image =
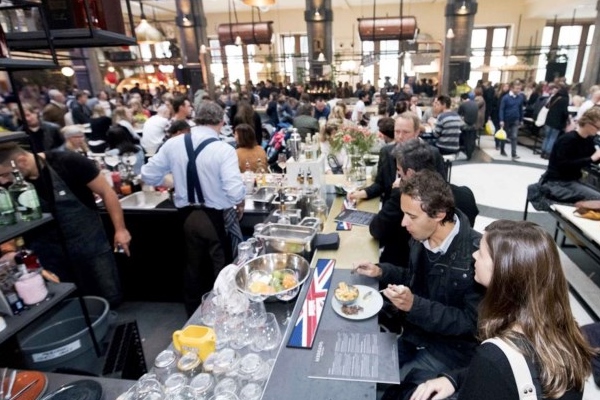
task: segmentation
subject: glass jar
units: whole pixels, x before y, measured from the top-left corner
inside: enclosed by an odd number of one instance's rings
[[[215,381],[212,375],[208,373],[201,373],[192,378],[190,383],[190,387],[194,390],[197,397],[200,398],[206,397],[211,391],[215,385]]]
[[[176,372],[172,374],[167,377],[164,384],[166,393],[175,393],[181,389],[187,384],[188,380],[187,376],[185,374]]]
[[[45,282],[41,274],[41,268],[36,270],[24,273],[25,274],[20,275],[14,285],[16,292],[22,300],[25,305],[33,305],[41,302],[47,298],[48,294],[48,290]]]
[[[154,371],[156,374],[159,381],[164,384],[167,377],[171,374],[175,372],[177,364],[177,355],[174,351],[170,350],[165,350],[160,353],[156,356],[154,363]]]
[[[177,369],[191,379],[194,376],[200,372],[201,368],[201,361],[197,353],[193,352],[188,352],[181,357],[177,363]]]

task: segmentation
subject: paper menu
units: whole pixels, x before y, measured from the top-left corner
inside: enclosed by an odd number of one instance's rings
[[[313,348],[313,359],[308,378],[346,380],[400,384],[397,338],[396,334],[379,332],[369,333],[364,333],[341,331],[321,330]]]

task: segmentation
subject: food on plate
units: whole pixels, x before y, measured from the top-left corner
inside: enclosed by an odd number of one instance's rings
[[[335,290],[334,294],[336,299],[343,304],[349,304],[353,302],[358,298],[359,292],[358,288],[352,285],[349,285],[344,282],[340,282]]]
[[[254,271],[250,276],[248,283],[248,289],[251,293],[258,294],[269,295],[291,289],[298,285],[298,280],[294,271],[289,269],[285,269],[281,270],[276,270],[271,273],[270,274],[262,271],[259,273],[253,273],[258,271]]]
[[[364,310],[363,307],[356,305],[345,305],[341,307],[341,310],[344,314],[349,315],[355,315]]]

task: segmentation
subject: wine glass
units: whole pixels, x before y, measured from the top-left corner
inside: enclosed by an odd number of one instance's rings
[[[282,171],[282,172],[285,176],[286,171],[287,159],[285,152],[280,152],[278,155],[277,164]]]

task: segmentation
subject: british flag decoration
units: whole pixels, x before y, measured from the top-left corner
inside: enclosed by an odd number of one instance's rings
[[[289,339],[287,347],[304,348],[312,348],[329,288],[331,283],[331,279],[335,264],[335,259],[319,259],[316,264],[312,279],[297,320]]]

